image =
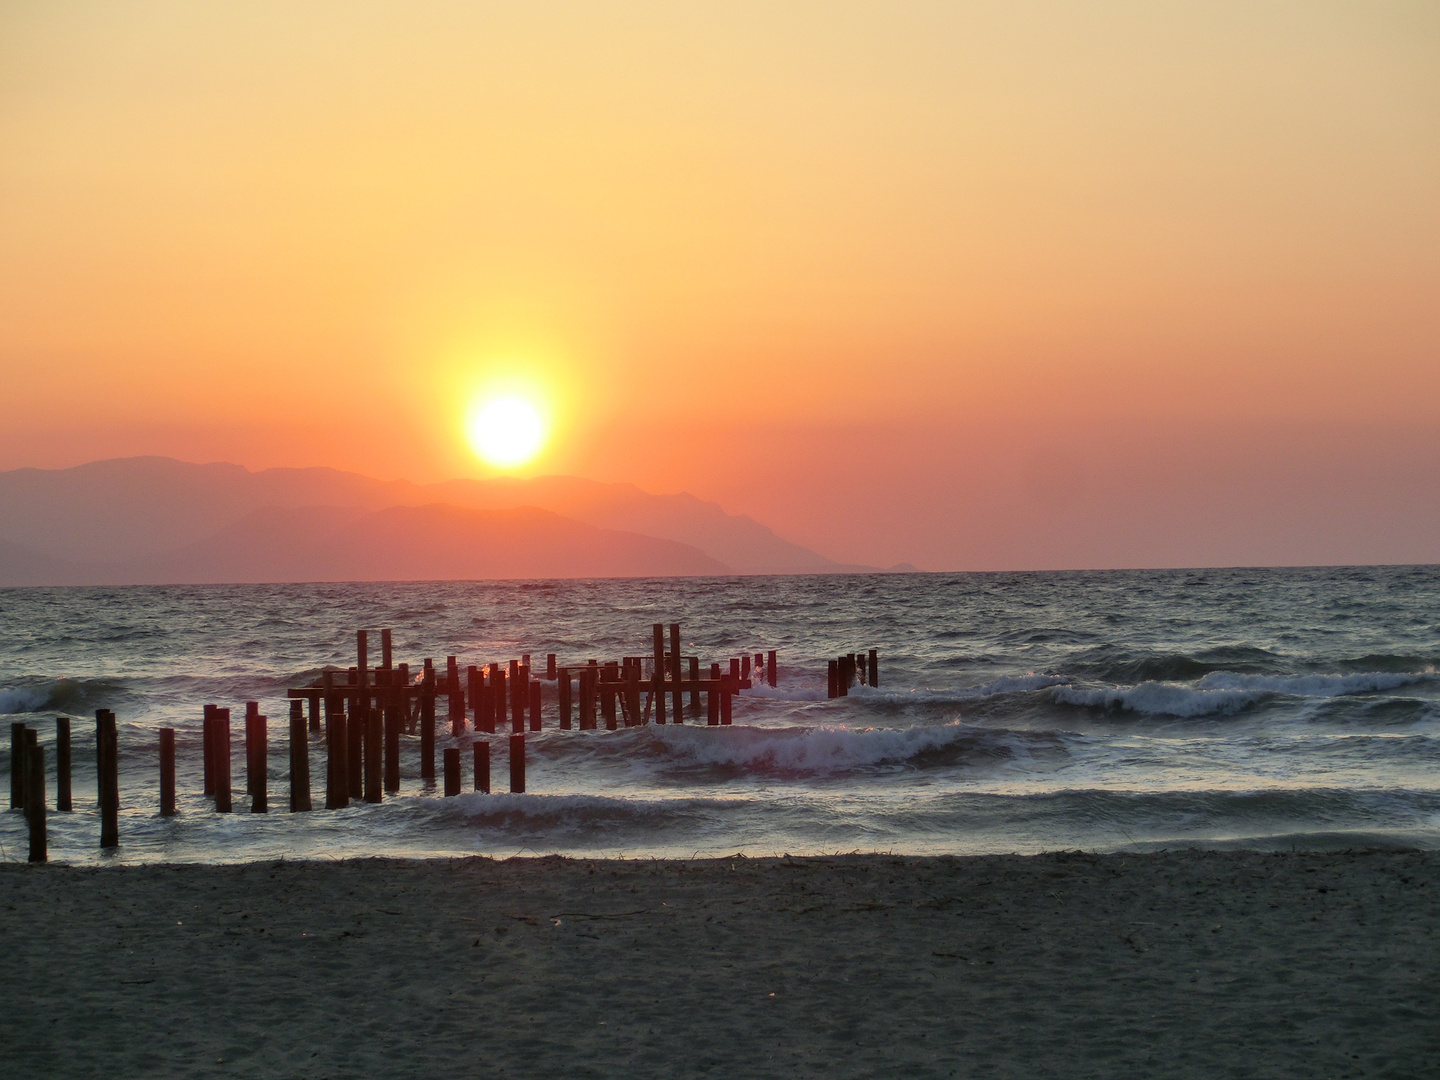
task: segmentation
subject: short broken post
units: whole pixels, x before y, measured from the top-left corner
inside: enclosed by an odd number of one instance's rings
[[[525,793],[525,737],[523,733],[510,735],[509,739],[510,791],[514,793]]]
[[[456,747],[446,747],[443,752],[444,790],[445,797],[458,796],[460,792],[460,749]]]
[[[164,817],[175,816],[176,789],[175,728],[165,727],[159,730],[159,783],[160,815]]]

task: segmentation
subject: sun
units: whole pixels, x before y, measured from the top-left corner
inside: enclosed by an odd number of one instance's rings
[[[521,465],[535,456],[544,442],[545,430],[539,412],[530,402],[518,397],[500,397],[479,403],[472,409],[467,425],[468,439],[475,452],[488,463],[501,468]]]

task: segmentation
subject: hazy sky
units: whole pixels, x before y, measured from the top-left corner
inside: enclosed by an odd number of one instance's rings
[[[576,3],[0,3],[0,469],[150,452],[252,465],[322,464],[420,480],[486,474],[461,435],[470,401],[491,385],[520,385],[545,403],[554,432],[531,472],[568,472],[715,498],[839,559],[941,568],[1440,560],[1440,4],[1426,3]]]

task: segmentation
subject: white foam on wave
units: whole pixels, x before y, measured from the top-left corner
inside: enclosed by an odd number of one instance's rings
[[[55,684],[48,684],[41,686],[0,689],[0,714],[8,714],[31,713],[41,711],[51,702]]]
[[[1052,687],[1069,685],[1072,681],[1070,677],[1048,674],[1031,673],[1019,676],[1001,676],[984,683],[949,689],[893,689],[885,687],[873,688],[862,686],[851,687],[849,696],[876,701],[893,701],[899,703],[959,703],[972,702],[1003,695],[1034,692]]]
[[[1265,692],[1215,689],[1194,689],[1168,683],[1146,682],[1129,689],[1077,689],[1067,686],[1055,687],[1051,692],[1058,703],[1094,708],[1121,709],[1148,715],[1161,715],[1185,718],[1216,715],[1230,715],[1251,707],[1266,696]]]
[[[1231,673],[1222,671],[1208,673],[1196,685],[1203,690],[1223,690],[1258,691],[1309,697],[1332,697],[1392,690],[1432,678],[1431,675],[1420,673],[1389,673],[1375,672],[1340,675],[1269,676]]]
[[[787,773],[822,774],[843,772],[890,763],[904,762],[926,752],[937,750],[980,734],[956,721],[939,727],[915,727],[899,729],[866,728],[856,729],[826,725],[815,727],[775,729],[752,727],[734,727],[720,731],[672,727],[651,729],[652,735],[678,763],[711,767],[727,767]]]

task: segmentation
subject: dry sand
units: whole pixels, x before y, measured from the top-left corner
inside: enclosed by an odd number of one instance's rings
[[[0,866],[0,1076],[25,1077],[950,1076],[1440,1077],[1440,853],[1400,852],[1296,854],[1178,852],[1147,855],[618,862],[547,859],[306,863],[118,868]]]

